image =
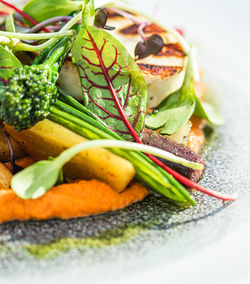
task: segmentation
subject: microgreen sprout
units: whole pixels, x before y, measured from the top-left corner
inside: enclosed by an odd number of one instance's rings
[[[113,27],[106,25],[108,17],[106,12],[102,9],[101,8],[97,8],[95,11],[95,18],[94,23],[96,27],[101,28],[108,30],[113,30],[116,28],[114,27]]]
[[[138,59],[142,59],[152,54],[156,54],[160,52],[164,46],[164,42],[161,36],[157,34],[154,34],[150,36],[146,36],[144,32],[145,28],[151,25],[153,23],[150,21],[143,21],[139,20],[134,16],[128,12],[117,9],[112,8],[111,10],[116,13],[121,15],[122,16],[127,18],[133,22],[137,27],[137,29],[138,33],[142,40],[138,42],[135,48],[135,57]]]
[[[154,34],[150,36],[146,36],[144,33],[144,29],[149,25],[152,23],[150,22],[143,22],[138,28],[138,33],[142,39],[142,41],[138,42],[135,48],[135,56],[139,58],[137,59],[142,59],[152,54],[156,54],[159,53],[162,49],[164,45],[164,42],[161,36],[157,34]]]

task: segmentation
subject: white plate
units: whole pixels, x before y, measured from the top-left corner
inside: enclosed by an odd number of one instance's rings
[[[199,47],[199,62],[204,71],[204,79],[220,99],[222,112],[226,119],[226,124],[215,131],[214,138],[210,145],[207,145],[204,155],[207,163],[207,171],[202,184],[224,192],[238,192],[240,196],[238,201],[223,207],[219,202],[208,197],[197,195],[198,206],[176,214],[168,215],[167,208],[162,208],[161,224],[152,229],[146,230],[124,243],[100,248],[89,248],[84,246],[76,250],[72,250],[54,258],[38,260],[22,251],[15,251],[16,245],[22,238],[26,241],[39,236],[40,229],[46,230],[49,243],[50,231],[58,230],[58,238],[62,227],[69,228],[69,237],[81,234],[81,230],[86,230],[85,225],[92,220],[98,225],[103,219],[112,221],[113,215],[106,215],[91,219],[60,222],[13,224],[0,226],[0,234],[7,236],[11,225],[12,238],[16,237],[18,242],[12,239],[8,245],[10,250],[13,245],[12,258],[0,258],[0,283],[7,283],[90,283],[244,283],[250,283],[249,261],[250,249],[250,224],[248,224],[250,215],[250,119],[250,74],[249,70],[250,34],[250,22],[249,18],[250,4],[248,0],[233,1],[229,0],[186,0],[166,1],[134,0],[137,8],[166,22],[184,28],[189,39]],[[133,217],[137,218],[141,211],[132,210]],[[123,218],[123,212],[116,215]]]

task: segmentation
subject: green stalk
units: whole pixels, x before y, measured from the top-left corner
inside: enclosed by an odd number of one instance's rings
[[[32,34],[24,33],[18,33],[10,32],[0,31],[0,36],[4,36],[13,39],[32,40],[41,40],[58,38],[69,35],[73,35],[73,31],[69,30],[68,31],[64,31],[51,33],[36,33]]]
[[[32,45],[28,44],[20,43],[15,46],[13,50],[14,52],[21,51],[25,51],[36,52],[41,51],[49,47],[55,43],[57,39],[58,38],[53,38],[40,45]],[[62,28],[59,32],[62,32],[70,30],[81,18],[81,16],[82,12],[80,12],[74,17],[64,26]]]

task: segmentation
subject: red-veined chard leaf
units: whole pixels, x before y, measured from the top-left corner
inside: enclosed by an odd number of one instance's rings
[[[4,90],[6,85],[8,84],[9,80],[12,76],[16,68],[21,68],[22,65],[16,57],[10,52],[0,45],[0,93]]]
[[[77,65],[80,76],[85,105],[100,118],[114,131],[127,140],[134,140],[129,125],[134,129],[139,136],[143,132],[147,102],[147,88],[145,80],[141,71],[133,59],[122,44],[106,31],[89,26],[85,26],[78,35],[74,43],[72,52],[73,54],[73,60]]]

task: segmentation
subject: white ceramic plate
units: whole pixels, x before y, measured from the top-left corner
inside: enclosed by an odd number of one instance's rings
[[[228,193],[239,192],[239,200],[224,207],[219,201],[197,194],[198,207],[178,212],[154,200],[136,205],[126,211],[77,220],[63,221],[13,223],[0,225],[1,248],[0,253],[0,283],[7,283],[155,283],[250,283],[249,260],[250,246],[249,242],[250,232],[249,218],[250,214],[250,130],[249,123],[250,100],[249,81],[250,22],[249,18],[250,2],[246,0],[235,1],[229,0],[190,0],[166,1],[134,0],[136,8],[154,16],[161,20],[184,28],[189,39],[199,47],[199,62],[204,71],[204,80],[221,101],[221,110],[226,119],[226,124],[215,131],[203,154],[207,163],[207,171],[202,183],[211,188]],[[75,240],[80,240],[99,233],[127,223],[145,224],[152,221],[156,221],[155,226],[146,226],[144,230],[123,242],[118,241],[116,245],[108,245],[103,247],[89,246],[83,241],[72,249]],[[37,253],[30,246],[39,240],[40,248],[46,248],[51,252],[60,238],[69,238],[69,243],[63,247],[64,251],[59,254],[54,254],[52,258],[42,257],[37,260]]]

